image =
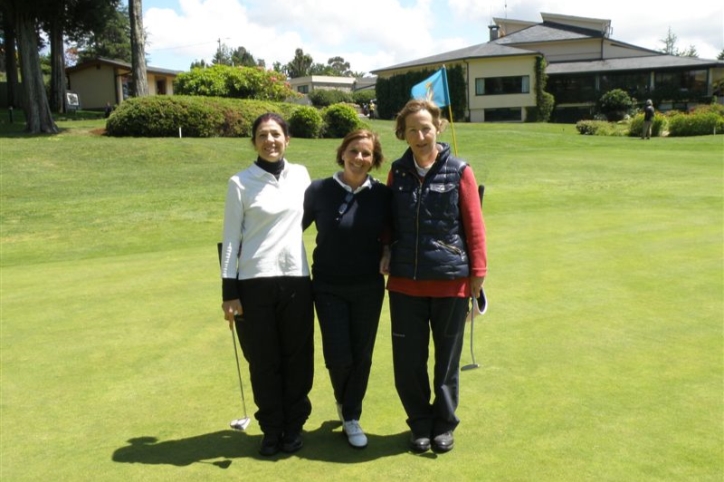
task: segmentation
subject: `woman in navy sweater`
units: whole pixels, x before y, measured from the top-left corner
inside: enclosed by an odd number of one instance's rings
[[[373,168],[379,168],[384,159],[378,135],[368,130],[356,130],[345,137],[337,150],[336,163],[344,169],[328,178],[314,181],[305,192],[303,226],[304,230],[314,222],[317,229],[316,246],[313,253],[312,277],[316,311],[321,330],[325,363],[329,373],[337,406],[337,412],[350,445],[356,448],[367,447],[367,439],[359,423],[371,367],[372,356],[384,295],[384,277],[379,271],[379,262],[382,255],[381,237],[389,222],[390,204],[390,188],[371,177],[368,172]]]

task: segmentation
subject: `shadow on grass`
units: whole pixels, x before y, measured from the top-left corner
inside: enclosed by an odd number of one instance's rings
[[[186,466],[196,463],[210,464],[226,470],[232,463],[232,459],[243,458],[252,458],[271,461],[292,457],[336,463],[353,463],[364,462],[407,452],[407,432],[389,435],[378,435],[367,433],[369,443],[367,448],[361,450],[349,447],[341,430],[333,430],[342,426],[339,422],[327,421],[315,430],[303,432],[305,444],[300,451],[292,454],[280,453],[271,457],[264,457],[258,454],[257,449],[262,435],[249,435],[243,432],[226,430],[174,440],[160,441],[155,437],[146,436],[129,439],[128,444],[114,451],[112,461],[122,463],[160,464],[180,466]]]

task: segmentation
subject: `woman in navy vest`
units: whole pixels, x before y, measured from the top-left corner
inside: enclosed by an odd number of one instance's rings
[[[453,433],[459,422],[455,412],[459,402],[459,370],[466,316],[471,295],[480,292],[487,270],[485,230],[475,176],[470,166],[451,154],[449,145],[437,142],[437,136],[446,124],[438,107],[428,100],[410,100],[396,118],[396,137],[409,145],[403,156],[392,164],[387,180],[392,192],[392,236],[381,262],[381,272],[389,275],[387,286],[389,293],[395,385],[407,416],[407,423],[411,430],[410,445],[412,450],[419,453],[432,449],[438,452],[447,452],[454,447]],[[430,334],[434,345],[434,376],[431,387],[427,366]]]

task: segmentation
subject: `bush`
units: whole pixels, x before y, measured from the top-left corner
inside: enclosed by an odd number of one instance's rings
[[[660,113],[656,112],[652,124],[652,129],[651,133],[652,137],[657,137],[662,135],[666,128],[667,122],[666,117]],[[642,133],[644,117],[643,112],[634,116],[629,123],[629,136],[636,137],[640,137]]]
[[[576,128],[580,134],[585,135],[608,136],[621,136],[625,135],[626,129],[618,124],[600,120],[584,120],[576,122]]]
[[[325,109],[322,114],[325,122],[324,137],[333,138],[341,138],[356,129],[366,126],[360,119],[356,109],[349,104],[335,104]]]
[[[613,89],[602,96],[598,103],[598,108],[601,113],[605,114],[609,121],[615,121],[622,120],[629,112],[635,103],[628,94],[628,93],[621,89]]]
[[[363,90],[357,91],[352,94],[353,102],[359,106],[364,106],[362,105],[368,104],[374,99],[376,99],[376,94],[375,90],[365,89],[367,90]]]
[[[295,110],[289,119],[289,125],[291,133],[294,137],[307,138],[316,138],[321,137],[323,126],[323,120],[321,115],[316,107],[306,106],[302,106]]]
[[[553,95],[547,92],[542,92],[540,105],[526,108],[526,122],[547,122],[550,120],[555,104],[555,99]]]
[[[316,90],[308,94],[309,99],[315,107],[322,108],[330,106],[339,103],[353,103],[353,99],[352,94],[336,89],[319,89],[321,90]]]
[[[205,68],[195,68],[188,72],[179,73],[174,82],[174,92],[179,95],[222,97],[263,100],[280,102],[300,96],[289,85],[284,75],[274,71],[268,71],[260,67],[236,67],[218,64]]]
[[[717,134],[723,133],[724,129],[724,116],[720,114],[714,109],[703,108],[693,111],[689,114],[678,113],[670,115],[668,122],[669,136],[693,136]]]
[[[259,115],[268,112],[275,112],[288,119],[299,106],[293,104],[207,97],[175,96],[154,96],[131,98],[121,103],[106,123],[107,134],[113,136],[161,137],[175,137],[179,135],[179,127],[184,137],[241,137],[250,136],[251,124]]]

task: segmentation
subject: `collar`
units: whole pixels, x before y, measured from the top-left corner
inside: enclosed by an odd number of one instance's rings
[[[372,186],[371,176],[367,175],[367,177],[363,183],[354,191],[351,187],[344,183],[341,176],[341,172],[335,172],[332,177],[335,181],[344,189],[349,192],[356,194],[363,190],[367,188],[371,188]]]

